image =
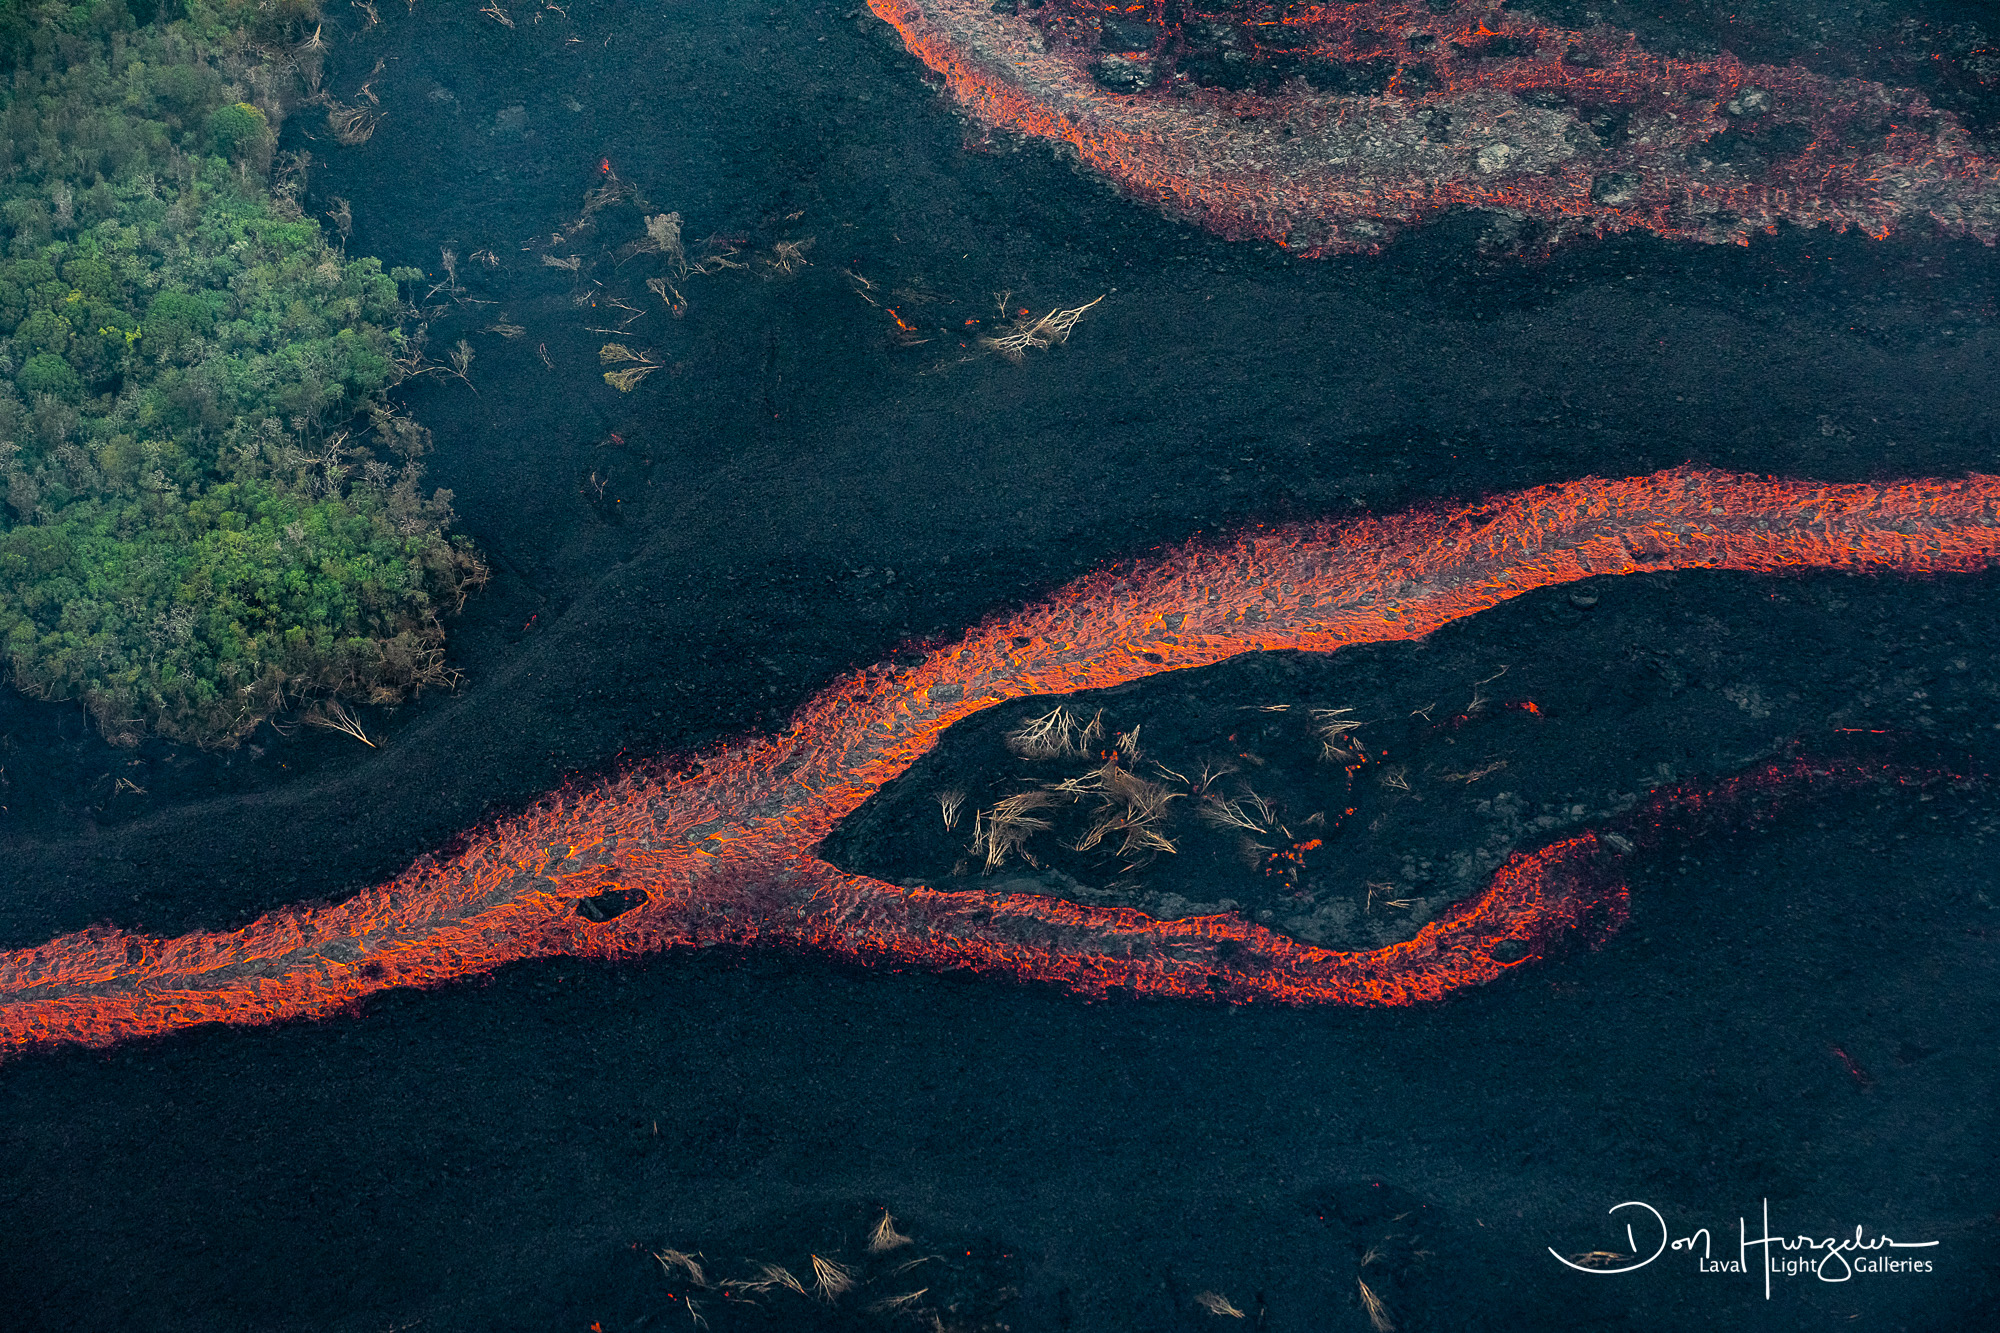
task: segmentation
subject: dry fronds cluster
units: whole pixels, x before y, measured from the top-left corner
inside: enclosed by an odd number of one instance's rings
[[[667,1248],[651,1251],[670,1288],[667,1298],[684,1308],[696,1328],[708,1327],[711,1313],[743,1310],[780,1328],[867,1315],[896,1319],[896,1326],[930,1330],[1003,1327],[987,1318],[1016,1297],[1018,1288],[972,1272],[958,1252],[897,1257],[916,1242],[897,1228],[894,1219],[884,1210],[857,1253],[812,1252],[790,1266],[767,1261],[749,1261],[743,1276],[728,1276],[725,1269],[701,1253]]]
[[[711,275],[729,269],[741,269],[749,266],[732,258],[739,251],[733,243],[711,240],[703,246],[708,252],[698,260],[689,260],[683,235],[683,220],[678,211],[644,216],[644,235],[620,249],[617,255],[620,261],[642,254],[658,254],[664,261],[665,273],[646,280],[645,285],[657,295],[673,318],[683,318],[689,305],[682,288],[691,276]],[[793,255],[796,263],[804,263],[802,255]]]
[[[972,850],[984,858],[985,869],[990,872],[1005,862],[1010,855],[1019,854],[1031,865],[1040,865],[1026,850],[1026,845],[1033,834],[1054,828],[1050,821],[1030,812],[1055,806],[1056,798],[1043,791],[1026,791],[1001,800],[989,810],[976,812]]]
[[[1338,762],[1350,761],[1357,757],[1359,741],[1353,735],[1363,724],[1349,717],[1352,708],[1336,709],[1313,709],[1310,714],[1314,720],[1314,734],[1321,743],[1321,758]]]
[[[1053,309],[1036,320],[1024,314],[1016,318],[1010,328],[1000,334],[980,337],[980,346],[1019,364],[1029,350],[1046,349],[1065,342],[1082,316],[1105,298],[1101,296],[1082,306],[1066,309]],[[1001,302],[1004,309],[1006,295],[1002,293]]]
[[[1087,774],[1052,785],[1051,789],[1078,798],[1095,797],[1096,807],[1088,827],[1072,846],[1077,851],[1089,851],[1114,834],[1122,835],[1118,854],[1126,857],[1156,853],[1175,854],[1176,846],[1161,830],[1170,803],[1183,795],[1124,770],[1115,751],[1101,767]]]
[[[1046,714],[1026,720],[1006,737],[1008,748],[1024,758],[1039,759],[1067,757],[1086,754],[1103,734],[1101,709],[1086,723],[1064,706],[1059,705]]]
[[[1028,847],[1035,835],[1055,829],[1054,813],[1066,806],[1088,807],[1083,829],[1063,845],[1072,851],[1087,852],[1115,845],[1118,856],[1142,861],[1179,852],[1167,829],[1174,803],[1198,795],[1204,822],[1262,833],[1278,827],[1275,809],[1254,793],[1227,800],[1211,790],[1216,780],[1230,769],[1206,768],[1197,781],[1156,763],[1154,777],[1140,776],[1131,766],[1141,758],[1141,724],[1115,734],[1109,750],[1097,750],[1107,734],[1102,709],[1086,717],[1064,704],[1026,718],[1004,737],[1009,750],[1022,758],[1036,761],[1091,756],[1099,762],[1080,773],[1007,796],[975,814],[971,849],[989,874],[1015,856],[1037,869],[1042,863]],[[939,796],[948,829],[953,825],[961,792],[955,791]]]
[[[605,371],[602,379],[620,392],[629,392],[648,375],[661,367],[651,351],[635,352],[625,344],[607,343],[600,348],[600,360],[602,364],[611,365],[626,363],[621,369]]]
[[[526,239],[519,248],[534,254],[541,266],[577,276],[570,298],[577,309],[597,312],[597,321],[585,325],[592,332],[622,336],[658,309],[646,301],[625,299],[611,276],[597,266],[608,257],[619,267],[640,256],[657,256],[661,270],[640,280],[672,318],[684,318],[689,308],[687,285],[692,277],[754,267],[748,259],[738,259],[742,238],[710,237],[696,245],[687,240],[683,216],[677,211],[654,212],[635,186],[604,165],[601,181],[584,193],[578,214],[555,230]],[[600,350],[603,380],[618,392],[630,392],[666,362],[650,350],[638,351],[621,341],[604,344]],[[593,255],[583,246],[582,234],[596,228],[604,211],[622,203],[637,207],[643,224],[640,235],[610,251]],[[805,254],[812,240],[779,241],[761,264],[768,274],[790,273],[807,265]],[[523,336],[528,330],[503,318],[483,330],[510,338]],[[546,369],[557,369],[543,342],[536,351]],[[501,23],[511,22],[497,6],[483,11]],[[499,265],[489,249],[481,251],[491,265]],[[544,2],[544,9],[560,13],[558,6]]]
[[[1240,711],[1272,716],[1248,735],[1229,734],[1229,758],[1213,753],[1192,774],[1179,772],[1148,753],[1149,722],[1114,729],[1106,713],[1066,701],[1023,716],[1002,734],[1007,750],[1030,763],[1082,759],[1082,765],[1051,778],[992,791],[983,808],[958,785],[933,792],[947,832],[955,828],[962,808],[974,809],[970,853],[951,874],[994,873],[1014,860],[1040,871],[1054,866],[1088,879],[1096,872],[1063,860],[1062,852],[1126,861],[1120,873],[1135,871],[1165,855],[1184,856],[1194,823],[1223,833],[1232,859],[1261,876],[1257,899],[1282,894],[1309,905],[1322,890],[1305,879],[1309,854],[1322,847],[1343,816],[1328,816],[1343,797],[1352,798],[1354,772],[1368,760],[1358,737],[1365,725],[1350,708],[1308,708],[1301,705],[1251,705]],[[1346,793],[1297,790],[1294,779],[1274,771],[1271,783],[1245,775],[1272,762],[1255,751],[1266,741],[1279,742],[1303,761],[1308,755],[1337,757],[1345,771]],[[1413,909],[1417,900],[1383,897],[1383,903]],[[1391,785],[1408,782],[1406,772],[1391,773]],[[1303,799],[1314,803],[1288,812],[1288,804]]]
[[[330,97],[325,98],[328,125],[338,142],[346,146],[357,146],[369,140],[382,119],[381,114],[360,105],[344,104]]]

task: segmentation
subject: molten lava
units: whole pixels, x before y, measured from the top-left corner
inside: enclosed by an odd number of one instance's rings
[[[786,731],[568,792],[482,833],[450,859],[421,858],[401,875],[335,906],[281,908],[239,930],[162,939],[101,926],[0,955],[0,1051],[59,1041],[96,1045],[205,1022],[255,1023],[331,1012],[388,987],[432,985],[518,960],[563,954],[607,959],[704,944],[777,945],[894,964],[970,968],[1058,982],[1077,990],[1398,1005],[1438,998],[1616,926],[1626,899],[1590,833],[1509,860],[1483,891],[1406,942],[1361,954],[1321,950],[1231,915],[1173,921],[1035,896],[904,888],[841,872],[814,856],[824,835],[964,718],[1008,699],[1100,688],[1266,649],[1330,651],[1353,644],[1412,639],[1536,588],[1649,569],[1972,571],[2000,563],[2000,477],[1834,486],[1682,469],[1626,480],[1583,479],[1458,508],[1255,530],[1225,548],[1186,547],[1111,567],[930,653],[915,667],[881,666],[844,678],[802,706]],[[1791,782],[1827,774],[1797,766],[1768,775]],[[1671,793],[1662,801],[1700,805],[1702,793]]]
[[[978,121],[1063,143],[1126,190],[1230,237],[1262,236],[1306,255],[1375,250],[1398,229],[1457,206],[1491,211],[1548,239],[1640,229],[1702,242],[1739,241],[1784,221],[1884,237],[1906,222],[1993,242],[2000,233],[2000,164],[1976,145],[1958,119],[1914,92],[1734,59],[1678,60],[1644,53],[1633,36],[1607,27],[1561,31],[1493,0],[1472,0],[1437,14],[1424,0],[1331,4],[1096,4],[1067,0],[1015,8],[982,0],[869,0]]]

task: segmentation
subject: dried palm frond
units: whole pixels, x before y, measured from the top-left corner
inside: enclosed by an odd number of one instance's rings
[[[1438,773],[1438,778],[1443,781],[1472,783],[1484,777],[1508,767],[1508,761],[1503,759],[1490,761],[1466,772]]]
[[[670,1278],[678,1272],[683,1275],[696,1287],[707,1288],[709,1284],[696,1255],[670,1249],[654,1252],[655,1257]]]
[[[653,366],[640,366],[604,373],[603,378],[607,384],[620,392],[629,393],[648,375],[659,367]]]
[[[870,1313],[878,1314],[891,1313],[908,1308],[926,1294],[929,1287],[897,1296],[881,1299],[869,1305],[868,1309]]]
[[[1054,805],[1054,798],[1042,791],[1027,791],[1002,800],[989,811],[976,813],[972,851],[984,853],[985,868],[989,873],[1015,852],[1024,852],[1025,845],[1034,833],[1051,829],[1051,822],[1027,812]]]
[[[840,1265],[816,1255],[810,1255],[814,1273],[813,1293],[830,1304],[859,1284],[852,1273]]]
[[[699,261],[688,265],[688,272],[707,275],[721,272],[728,269],[748,269],[750,265],[732,258],[741,250],[737,244],[719,237],[711,237],[702,243],[709,252]]]
[[[1174,853],[1175,845],[1154,827],[1165,817],[1169,803],[1181,795],[1127,771],[1120,764],[1121,755],[1115,751],[1103,765],[1088,773],[1053,784],[1047,788],[1076,797],[1093,794],[1101,802],[1095,819],[1073,846],[1073,850],[1088,851],[1115,832],[1123,832],[1122,856],[1144,851]]]
[[[779,241],[774,246],[772,255],[764,261],[768,272],[786,275],[792,274],[797,268],[811,265],[804,257],[804,251],[812,246],[814,238],[809,237],[801,241]]]
[[[726,1280],[720,1285],[727,1290],[763,1292],[779,1288],[788,1289],[802,1296],[810,1295],[804,1285],[785,1268],[769,1263],[758,1264],[759,1276],[755,1279],[736,1279]]]
[[[1243,1311],[1234,1306],[1224,1295],[1211,1291],[1204,1291],[1194,1296],[1194,1303],[1216,1315],[1241,1319],[1246,1317]]]
[[[1125,805],[1128,821],[1135,824],[1155,822],[1165,815],[1168,804],[1182,796],[1158,784],[1150,782],[1120,768],[1106,779],[1106,789]]]
[[[1086,724],[1065,706],[1058,705],[1048,713],[1025,721],[1005,738],[1009,749],[1024,758],[1054,758],[1086,753],[1102,735],[1102,709]]]
[[[1240,862],[1248,869],[1256,870],[1263,866],[1265,856],[1275,849],[1272,846],[1259,842],[1245,834],[1238,834],[1237,849]]]
[[[1246,791],[1244,795],[1235,799],[1229,799],[1211,793],[1202,798],[1199,814],[1203,821],[1217,827],[1232,827],[1258,834],[1270,833],[1275,826],[1275,809],[1265,799],[1253,792]]]
[[[1093,849],[1106,837],[1124,827],[1124,822],[1115,810],[1107,808],[1085,831],[1072,846],[1072,850],[1085,851]]]
[[[1353,709],[1311,709],[1314,720],[1314,734],[1320,741],[1322,758],[1331,760],[1352,758],[1356,752],[1354,740],[1342,739],[1360,728],[1361,723],[1346,717]]]
[[[881,1218],[871,1232],[867,1244],[867,1251],[873,1255],[913,1243],[910,1237],[899,1232],[894,1226],[892,1216],[885,1210]]]
[[[655,277],[647,280],[646,286],[658,295],[672,316],[676,318],[684,318],[687,308],[687,300],[677,288],[664,277]]]
[[[1198,778],[1190,784],[1191,791],[1196,794],[1209,793],[1222,778],[1238,771],[1235,765],[1225,763],[1220,765],[1204,764]]]
[[[600,362],[605,365],[620,362],[637,363],[620,370],[604,372],[603,379],[620,392],[629,392],[649,374],[660,368],[651,351],[636,352],[621,343],[605,343],[600,349]]]
[[[1373,1328],[1378,1333],[1393,1333],[1395,1326],[1388,1316],[1385,1305],[1364,1280],[1356,1278],[1363,1306]]]
[[[1125,837],[1120,849],[1121,856],[1130,856],[1143,852],[1158,852],[1175,855],[1177,851],[1175,844],[1156,829],[1149,826],[1128,826]]]

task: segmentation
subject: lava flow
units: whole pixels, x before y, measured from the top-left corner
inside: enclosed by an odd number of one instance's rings
[[[561,955],[610,958],[717,943],[805,948],[858,960],[1006,973],[1076,988],[1313,1003],[1405,1004],[1438,998],[1533,960],[1561,941],[1616,926],[1625,890],[1607,881],[1599,839],[1588,833],[1510,860],[1483,891],[1406,942],[1359,954],[1320,949],[1230,915],[1173,921],[1035,896],[904,888],[841,872],[814,855],[833,826],[933,746],[951,724],[1008,699],[1105,687],[1266,649],[1332,651],[1351,644],[1412,639],[1536,588],[1650,569],[1972,571],[2000,564],[2000,477],[1838,486],[1681,469],[1625,480],[1584,479],[1454,508],[1254,530],[1226,547],[1183,547],[1107,568],[904,666],[882,666],[846,677],[801,706],[787,730],[564,793],[337,905],[278,909],[239,930],[162,939],[101,926],[0,955],[0,1051],[59,1041],[96,1045],[205,1022],[257,1023],[330,1012],[388,987],[432,985],[523,959]]]
[[[1375,250],[1397,230],[1457,206],[1495,212],[1513,245],[1638,228],[1701,242],[1739,241],[1786,222],[1885,237],[1907,221],[1993,243],[2000,234],[2000,163],[1977,146],[1959,120],[1915,92],[1788,67],[1750,66],[1727,54],[1700,61],[1644,53],[1632,35],[1607,28],[1557,30],[1502,0],[1474,0],[1439,12],[1424,0],[1318,4],[1148,2],[1124,6],[1070,0],[994,5],[985,0],[868,0],[978,121],[1063,143],[1127,191],[1230,237],[1261,236],[1306,255]]]

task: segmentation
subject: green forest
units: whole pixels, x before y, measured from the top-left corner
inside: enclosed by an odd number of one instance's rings
[[[386,274],[375,258],[350,258],[300,206],[308,158],[276,152],[278,124],[302,98],[301,50],[316,60],[312,0],[191,0],[168,11],[125,0],[37,4],[0,0],[0,61],[7,73],[0,150],[0,646],[11,683],[36,697],[80,701],[115,743],[155,735],[206,746],[230,746],[279,710],[335,696],[384,704],[445,680],[442,619],[485,579],[485,566],[464,538],[450,535],[450,494],[421,486],[428,431],[393,409],[383,392],[424,365],[415,340],[403,334],[405,269]]]

